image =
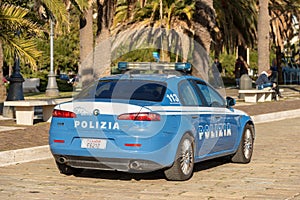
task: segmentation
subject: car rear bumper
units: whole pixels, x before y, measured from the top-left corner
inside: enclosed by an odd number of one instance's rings
[[[139,159],[117,158],[108,158],[90,157],[80,156],[60,155],[53,155],[57,163],[64,164],[76,168],[93,169],[118,171],[122,171],[136,173],[141,173],[153,171],[164,168],[166,166],[163,166],[155,162],[148,160]]]

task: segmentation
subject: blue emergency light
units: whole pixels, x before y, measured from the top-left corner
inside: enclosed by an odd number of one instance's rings
[[[138,70],[142,71],[153,70],[163,70],[161,71],[168,70],[173,70],[185,72],[190,72],[191,70],[191,64],[189,63],[169,63],[143,62],[119,62],[118,64],[118,68],[120,71],[131,70]]]
[[[121,71],[127,70],[127,66],[128,62],[118,62],[118,69]]]
[[[175,70],[179,71],[190,72],[192,67],[190,63],[175,63]]]

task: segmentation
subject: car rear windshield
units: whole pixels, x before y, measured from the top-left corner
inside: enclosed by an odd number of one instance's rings
[[[100,99],[113,99],[136,100],[140,100],[160,102],[162,100],[166,90],[166,83],[146,80],[100,80],[99,82],[89,87],[84,90],[78,95],[77,99],[89,99],[93,98]]]

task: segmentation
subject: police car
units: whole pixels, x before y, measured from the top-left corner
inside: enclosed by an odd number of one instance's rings
[[[225,99],[212,87],[202,79],[188,75],[192,66],[188,63],[130,63],[122,62],[117,66],[126,73],[101,78],[82,91],[72,102],[62,103],[54,108],[49,137],[50,148],[61,173],[68,175],[80,173],[84,169],[93,169],[123,171],[133,173],[141,173],[163,169],[167,180],[186,180],[192,178],[194,163],[218,157],[230,157],[233,162],[242,163],[250,163],[255,135],[254,124],[251,118],[243,112],[232,108],[236,101],[229,97]],[[147,74],[156,70],[157,74]],[[178,75],[177,71],[183,72]]]

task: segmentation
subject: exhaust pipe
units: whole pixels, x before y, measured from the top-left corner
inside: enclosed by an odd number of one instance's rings
[[[65,164],[67,161],[68,160],[64,157],[59,157],[57,160],[57,162],[61,164]]]
[[[137,170],[141,169],[141,166],[139,162],[137,161],[132,161],[131,163],[130,161],[129,167],[130,169]]]

